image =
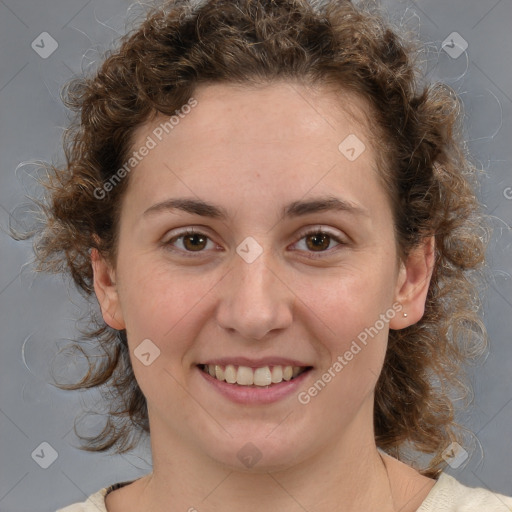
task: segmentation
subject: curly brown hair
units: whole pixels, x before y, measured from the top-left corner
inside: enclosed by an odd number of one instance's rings
[[[63,90],[64,101],[77,115],[64,136],[66,165],[52,166],[44,183],[48,196],[41,204],[46,220],[34,243],[38,271],[69,273],[79,289],[90,299],[94,293],[90,252],[93,247],[111,262],[115,262],[121,199],[129,181],[128,176],[99,199],[96,194],[128,158],[135,129],[158,113],[171,115],[191,98],[199,83],[271,84],[279,80],[349,91],[366,101],[382,182],[392,204],[398,253],[402,260],[428,236],[435,235],[435,264],[422,319],[403,330],[391,330],[384,366],[375,390],[374,424],[377,447],[414,466],[419,460],[406,454],[407,444],[430,459],[417,470],[435,479],[444,468],[443,450],[453,441],[463,443],[454,405],[460,390],[466,399],[470,391],[465,367],[486,351],[487,333],[479,315],[481,305],[478,288],[482,280],[489,229],[476,196],[478,177],[464,144],[460,100],[449,86],[438,82],[424,83],[417,60],[423,45],[387,20],[380,7],[370,2],[356,6],[349,1],[265,0],[210,0],[200,3],[189,0],[174,0],[151,8],[142,23],[122,37],[116,50],[110,50],[92,76],[72,79]],[[56,385],[63,389],[81,389],[105,386],[108,390],[108,421],[102,432],[88,439],[82,450],[103,451],[116,447],[119,454],[135,447],[134,434],[150,433],[145,398],[137,384],[131,366],[125,331],[115,331],[93,314],[83,336],[99,345],[105,356],[90,358],[77,340],[74,345],[88,360],[88,372],[78,383]]]

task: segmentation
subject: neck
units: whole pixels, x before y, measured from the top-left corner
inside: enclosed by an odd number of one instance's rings
[[[152,427],[151,436],[153,459],[153,472],[145,478],[145,484],[139,495],[138,509],[159,512],[178,510],[193,512],[228,512],[272,510],[294,511],[313,510],[320,512],[339,510],[341,502],[343,512],[354,512],[364,510],[378,510],[382,512],[392,512],[394,508],[388,473],[375,444],[373,428],[365,432],[357,422],[333,444],[326,444],[324,449],[285,469],[275,470],[265,468],[243,471],[224,466],[187,447],[182,440],[160,435],[165,429]]]

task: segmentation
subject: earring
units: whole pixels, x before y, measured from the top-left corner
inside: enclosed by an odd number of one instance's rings
[[[403,313],[403,316],[406,317],[409,315],[407,313]]]

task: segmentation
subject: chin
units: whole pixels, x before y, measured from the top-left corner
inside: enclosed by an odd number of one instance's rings
[[[282,471],[290,468],[299,463],[303,458],[297,449],[301,444],[300,440],[295,441],[289,437],[287,439],[277,436],[271,439],[266,431],[264,434],[250,436],[243,435],[229,440],[221,451],[217,450],[209,453],[210,457],[230,470],[240,472],[259,474]]]

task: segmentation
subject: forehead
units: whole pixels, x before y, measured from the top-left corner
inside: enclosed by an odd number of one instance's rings
[[[195,90],[193,96],[198,104],[190,114],[181,115],[179,120],[180,128],[176,125],[169,134],[172,138],[180,138],[180,131],[184,137],[188,135],[188,129],[192,123],[188,118],[193,119],[194,137],[200,137],[205,130],[209,136],[222,132],[231,135],[233,140],[241,141],[259,130],[275,141],[322,135],[322,131],[339,129],[341,116],[345,128],[351,128],[366,137],[370,135],[370,114],[367,102],[354,93],[329,87],[324,87],[283,81],[262,85],[223,83],[201,84]],[[135,136],[142,136],[149,130],[155,130],[170,117],[160,114],[137,130]]]
[[[228,156],[231,160],[249,153],[259,158],[281,156],[287,151],[299,158],[306,157],[313,152],[329,151],[338,158],[342,149],[338,146],[347,138],[361,141],[365,147],[365,160],[375,167],[374,150],[371,143],[375,138],[372,133],[369,107],[363,99],[352,93],[315,86],[286,82],[279,82],[270,84],[254,86],[226,83],[201,85],[194,91],[193,98],[195,105],[193,109],[186,105],[176,111],[176,115],[170,117],[160,114],[138,127],[133,136],[133,149],[142,146],[150,135],[158,148],[149,157],[161,154],[165,147],[181,160],[186,150],[190,160],[194,160],[196,151],[208,146],[209,161]]]
[[[130,176],[129,192],[135,190],[145,203],[161,201],[170,195],[214,196],[224,202],[235,204],[233,193],[252,197],[256,191],[265,196],[268,204],[275,203],[281,194],[283,200],[291,202],[314,188],[314,192],[325,192],[338,187],[346,199],[356,199],[351,192],[368,188],[368,179],[377,172],[368,121],[369,112],[363,100],[352,94],[285,82],[262,86],[244,86],[229,84],[209,84],[198,87],[194,92],[195,108],[182,109],[181,115],[176,115],[171,126],[169,116],[159,115],[138,128],[135,134],[133,148],[142,147],[149,137],[156,143]],[[349,144],[362,154],[351,161],[344,152]]]

